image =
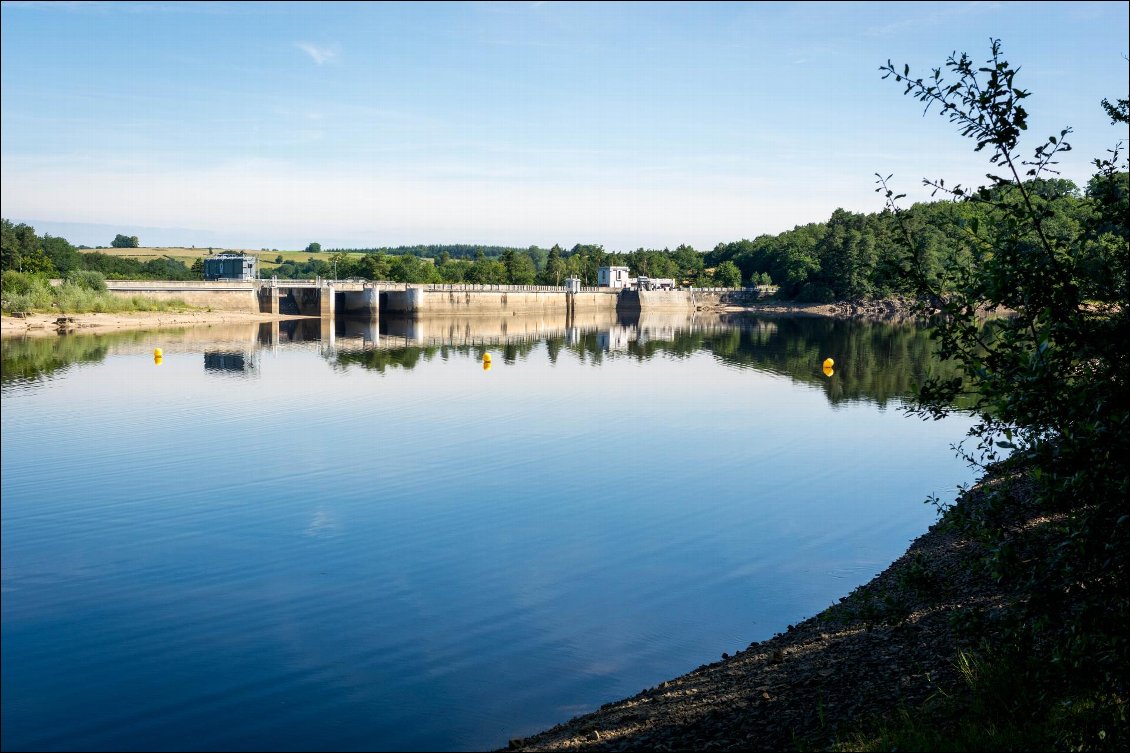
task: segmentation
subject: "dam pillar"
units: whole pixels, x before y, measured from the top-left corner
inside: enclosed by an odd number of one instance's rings
[[[280,314],[280,306],[279,289],[273,285],[269,286],[265,285],[260,287],[258,293],[259,309],[260,313],[276,315]]]
[[[378,286],[374,284],[367,284],[359,291],[344,291],[343,296],[343,302],[345,313],[353,315],[366,316],[371,319],[379,317],[380,307],[380,291]]]
[[[419,314],[423,310],[424,291],[422,287],[406,286],[404,290],[384,290],[380,292],[379,297],[383,305],[378,304],[384,310],[391,313],[411,315]]]
[[[406,291],[406,310],[410,312],[419,312],[423,309],[424,291],[423,287],[409,287]]]
[[[333,285],[323,284],[318,290],[319,316],[333,318],[335,315],[335,291]]]

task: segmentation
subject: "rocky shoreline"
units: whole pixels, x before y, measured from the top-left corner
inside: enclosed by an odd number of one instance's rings
[[[708,309],[728,314],[778,317],[797,316],[851,319],[862,319],[874,321],[903,322],[916,319],[919,315],[913,300],[901,298],[887,298],[855,302],[809,303],[768,299],[739,304],[725,304]],[[708,307],[699,307],[702,311]]]
[[[961,683],[956,658],[970,636],[962,626],[972,619],[1007,609],[1020,597],[997,584],[978,564],[984,552],[982,545],[961,535],[943,520],[913,542],[906,553],[879,575],[831,607],[771,638],[681,676],[527,738],[510,740],[512,750],[803,750],[823,750],[902,709],[915,709],[935,694],[949,692]],[[1012,496],[1025,499],[1026,477],[999,473],[985,478],[956,504],[965,512],[982,504],[988,490],[1004,483]],[[1041,520],[1021,503],[1013,528],[1017,533],[1038,530]]]

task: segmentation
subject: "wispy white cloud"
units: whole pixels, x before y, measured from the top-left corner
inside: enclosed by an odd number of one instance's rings
[[[314,44],[307,42],[296,42],[295,46],[307,54],[316,64],[320,65],[335,60],[339,55],[339,50],[337,45],[327,46]]]

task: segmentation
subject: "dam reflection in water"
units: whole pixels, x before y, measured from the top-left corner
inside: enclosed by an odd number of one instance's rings
[[[387,316],[378,318],[338,317],[296,319],[258,324],[258,342],[265,346],[287,343],[319,343],[345,348],[462,345],[495,345],[558,337],[574,340],[583,332],[603,332],[606,341],[616,343],[670,337],[682,329],[721,326],[722,318],[717,315],[694,313],[639,313],[617,314],[613,312],[595,311],[568,317],[520,315],[494,316],[440,316],[421,318]]]

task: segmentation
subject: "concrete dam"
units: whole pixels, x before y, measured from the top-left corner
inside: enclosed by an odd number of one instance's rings
[[[415,318],[486,315],[558,315],[570,317],[583,312],[631,313],[653,311],[688,311],[756,298],[755,290],[721,289],[636,290],[588,287],[575,290],[552,286],[439,284],[415,285],[397,283],[312,280],[127,281],[106,281],[110,293],[124,297],[139,295],[161,299],[179,299],[192,306],[241,312],[327,317],[339,315],[375,317],[385,314]]]

